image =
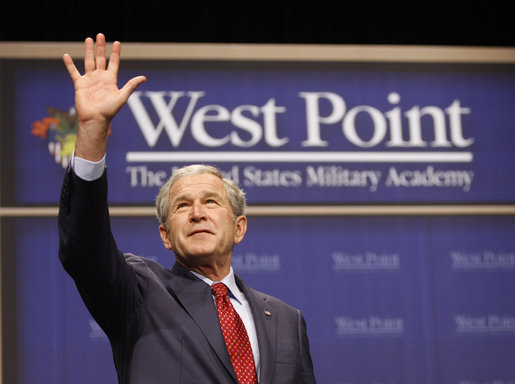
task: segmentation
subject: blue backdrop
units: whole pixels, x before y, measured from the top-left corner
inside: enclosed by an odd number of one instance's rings
[[[116,206],[149,205],[171,170],[196,158],[219,166],[245,189],[251,205],[345,205],[466,204],[513,205],[515,198],[513,113],[515,82],[512,65],[459,65],[310,63],[164,62],[124,62],[120,83],[136,74],[145,73],[149,79],[113,122],[109,148],[110,202]],[[298,216],[250,216],[247,237],[234,251],[233,267],[252,287],[278,297],[302,310],[306,318],[316,376],[320,383],[349,384],[410,384],[414,383],[503,384],[515,382],[515,241],[515,218],[511,215],[487,216]],[[17,383],[115,383],[115,375],[108,340],[85,309],[71,279],[63,272],[57,257],[58,240],[55,218],[22,217],[3,221],[2,262],[5,372]],[[60,63],[53,61],[2,60],[2,96],[13,95],[12,100],[2,102],[2,207],[56,206],[69,150],[73,149],[76,124],[73,111],[73,87]],[[155,219],[147,217],[115,217],[112,227],[120,249],[154,259],[170,267],[174,257],[162,247]]]
[[[514,376],[515,337],[513,304],[514,270],[513,234],[515,230],[515,220],[511,217],[324,217],[251,217],[249,231],[245,241],[235,249],[235,270],[253,287],[281,298],[302,310],[306,318],[317,378],[320,383],[420,383],[509,382]],[[54,219],[16,219],[17,244],[18,302],[18,354],[20,383],[113,383],[115,378],[108,341],[84,307],[71,279],[64,273],[57,259],[57,236]],[[130,219],[117,218],[113,224],[119,247],[156,260],[168,267],[174,259],[160,244],[155,220],[150,218]]]

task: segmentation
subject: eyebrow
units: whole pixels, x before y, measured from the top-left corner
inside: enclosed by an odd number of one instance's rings
[[[192,199],[189,194],[185,193],[176,196],[172,198],[171,205],[172,206],[173,206],[178,202],[184,201],[188,201],[192,200]],[[220,199],[223,199],[223,197],[220,193],[212,191],[207,191],[202,194],[200,198],[204,199],[212,197],[216,197]]]

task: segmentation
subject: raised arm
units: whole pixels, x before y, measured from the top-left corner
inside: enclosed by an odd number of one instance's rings
[[[96,38],[96,56],[93,38],[85,39],[84,63],[85,71],[84,75],[80,74],[69,54],[63,55],[63,60],[75,86],[75,101],[79,124],[77,140],[75,150],[75,155],[82,158],[93,161],[98,161],[105,155],[109,124],[114,117],[127,101],[132,92],[142,83],[146,81],[145,76],[137,76],[128,81],[122,88],[118,90],[117,79],[120,60],[121,45],[118,41],[113,43],[109,64],[106,69],[106,44],[104,35],[99,33]]]

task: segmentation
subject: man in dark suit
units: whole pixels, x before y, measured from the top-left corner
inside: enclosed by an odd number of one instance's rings
[[[62,187],[59,217],[60,257],[66,271],[72,276],[87,307],[109,338],[120,383],[142,384],[175,383],[205,384],[210,383],[243,383],[292,384],[315,383],[304,319],[299,311],[277,299],[251,289],[231,270],[232,247],[243,240],[247,228],[244,193],[233,183],[223,178],[217,169],[209,166],[189,166],[175,173],[163,187],[156,201],[160,224],[159,229],[164,246],[174,252],[177,261],[170,270],[138,256],[120,253],[111,234],[107,201],[107,177],[105,167],[105,155],[109,124],[134,90],[146,79],[142,76],[134,77],[120,90],[116,85],[120,54],[120,43],[114,42],[109,64],[106,69],[105,37],[98,34],[96,56],[93,39],[87,38],[85,44],[85,74],[81,76],[68,54],[63,59],[74,83],[79,127],[75,153]],[[235,320],[239,334],[226,324]],[[218,294],[218,287],[223,287],[224,294]],[[227,320],[225,313],[231,313],[231,320]]]

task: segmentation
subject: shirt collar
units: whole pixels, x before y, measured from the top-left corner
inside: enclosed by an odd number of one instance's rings
[[[221,281],[214,281],[210,279],[205,276],[198,273],[190,270],[190,272],[210,286],[214,284],[219,282],[223,283],[227,286],[229,291],[229,295],[236,299],[238,302],[242,303],[242,299],[241,297],[242,293],[236,284],[234,272],[231,265],[228,275],[224,277]]]

